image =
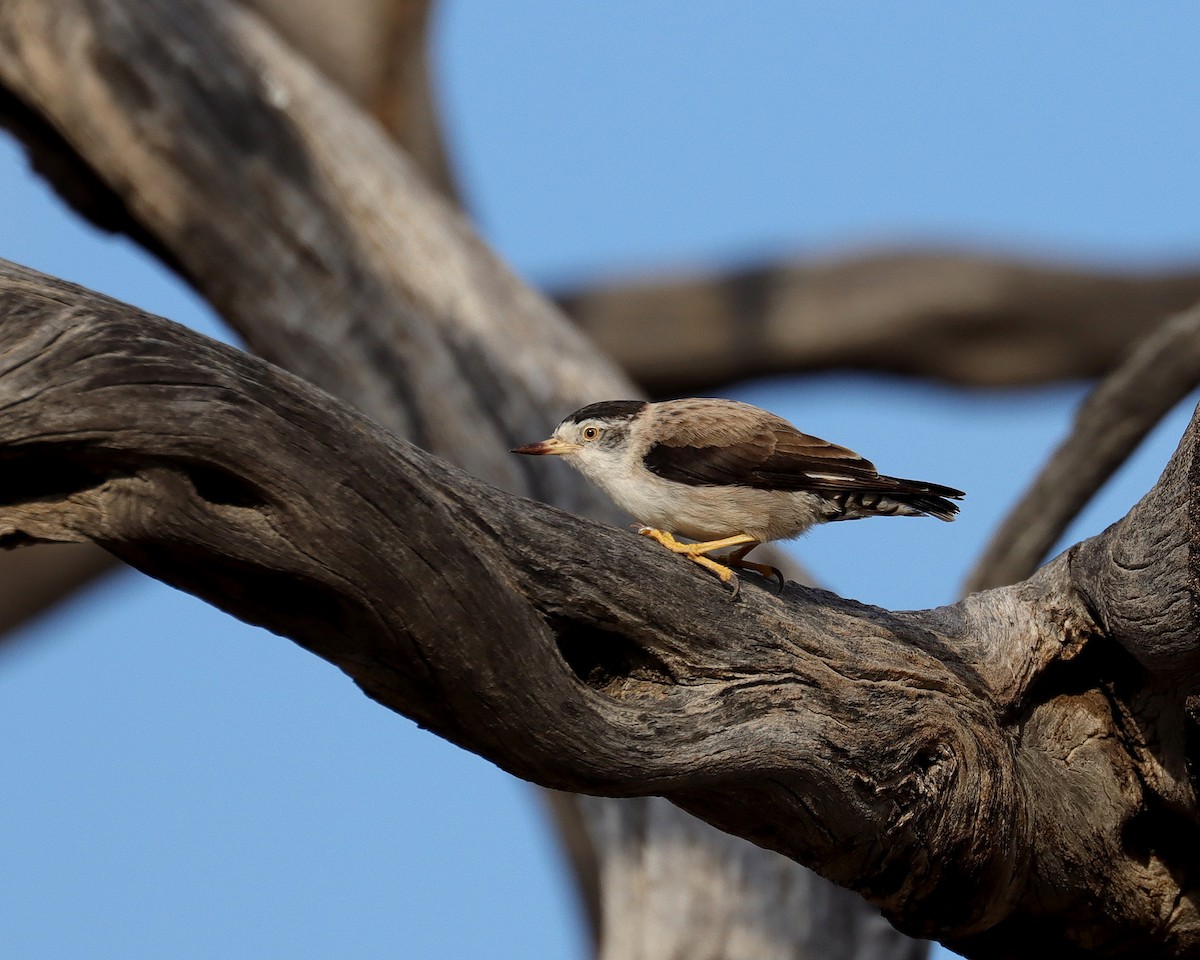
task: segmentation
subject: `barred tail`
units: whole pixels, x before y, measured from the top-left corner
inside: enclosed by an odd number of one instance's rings
[[[924,495],[914,495],[895,498],[906,506],[910,507],[919,515],[928,515],[947,522],[953,521],[959,512],[959,506],[944,497]]]
[[[843,492],[826,497],[830,504],[836,507],[837,513],[831,519],[847,520],[876,516],[931,516],[947,522],[954,520],[960,509],[950,498],[961,499],[965,494],[961,491],[937,484],[887,477],[880,477],[887,487],[879,490]]]
[[[894,478],[897,488],[887,494],[888,498],[910,507],[918,515],[929,515],[948,522],[954,520],[959,511],[959,506],[949,499],[961,499],[965,496],[964,492],[950,487],[925,482]]]

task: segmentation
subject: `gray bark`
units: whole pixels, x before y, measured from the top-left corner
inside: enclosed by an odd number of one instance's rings
[[[0,543],[91,540],[146,571],[291,638],[344,670],[368,695],[518,775],[550,787],[607,796],[663,796],[717,827],[794,858],[868,898],[904,931],[940,938],[968,957],[1014,956],[1038,947],[1065,957],[1185,957],[1200,949],[1200,921],[1191,897],[1198,808],[1188,772],[1187,706],[1200,663],[1194,642],[1195,419],[1158,484],[1125,519],[1052,561],[1028,580],[928,611],[891,612],[790,583],[781,596],[747,581],[737,602],[714,578],[631,533],[505,493],[391,435],[349,407],[263,362],[69,285],[9,266],[0,277]]]

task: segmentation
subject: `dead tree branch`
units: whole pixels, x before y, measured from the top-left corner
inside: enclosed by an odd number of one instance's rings
[[[109,555],[89,543],[40,547],[17,556],[0,552],[0,646],[12,639],[17,628],[104,574],[115,570],[118,566]]]
[[[1192,563],[1196,421],[1157,486],[1125,520],[1014,586],[975,595],[939,610],[893,613],[792,584],[783,596],[749,588],[735,604],[718,583],[633,535],[501,492],[386,433],[354,410],[260,361],[71,286],[9,266],[0,276],[0,543],[91,540],[147,571],[292,639],[342,668],[373,698],[523,777],[557,788],[614,796],[662,795],[721,828],[787,854],[867,896],[904,930],[945,939],[966,956],[1006,956],[1035,942],[1063,956],[1182,957],[1198,948],[1200,923],[1191,900],[1197,821],[1179,715],[1197,667]]]
[[[807,263],[784,263],[732,272],[722,277],[687,277],[614,284],[558,294],[567,313],[651,395],[703,394],[733,380],[755,376],[837,368],[884,371],[981,386],[1017,385],[1103,375],[1115,366],[1137,340],[1164,318],[1200,300],[1200,274],[1195,269],[1141,274],[1087,270],[988,255],[904,251]]]

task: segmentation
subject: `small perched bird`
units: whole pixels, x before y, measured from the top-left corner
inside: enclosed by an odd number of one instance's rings
[[[872,463],[850,450],[803,433],[782,418],[752,405],[730,400],[693,398],[654,403],[642,401],[608,401],[588,405],[565,417],[549,439],[516,448],[512,453],[562,456],[643,525],[641,533],[712,571],[726,584],[735,578],[731,567],[744,567],[783,579],[775,568],[743,559],[760,542],[794,538],[815,524],[877,516],[932,516],[951,522],[959,509],[949,498],[963,498],[963,491],[935,484],[880,475]],[[731,548],[730,554],[713,558],[711,552]],[[698,542],[681,544],[676,534]]]

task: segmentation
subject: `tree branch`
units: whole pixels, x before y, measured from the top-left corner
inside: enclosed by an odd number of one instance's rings
[[[1112,369],[1150,325],[1200,300],[1200,273],[1193,269],[1137,274],[1078,269],[998,256],[938,252],[898,251],[833,260],[775,264],[731,272],[723,276],[649,280],[559,292],[558,300],[588,334],[652,395],[703,394],[733,380],[754,376],[836,368],[877,370],[982,386],[1017,385],[1101,375]]]
[[[1192,509],[1192,429],[1160,483],[1119,528],[1060,557],[1030,580],[937,610],[895,614],[791,584],[782,597],[747,586],[736,604],[712,578],[636,536],[503,493],[386,433],[355,411],[260,361],[66,284],[8,267],[0,278],[0,543],[94,540],[136,566],[291,638],[342,668],[372,697],[521,776],[552,787],[615,796],[662,795],[723,829],[785,853],[867,896],[904,930],[948,939],[967,956],[999,956],[1043,936],[1063,956],[1077,956],[1101,942],[1110,956],[1180,956],[1198,946],[1200,924],[1188,899],[1195,802],[1164,720],[1182,701],[1163,675],[1140,669],[1121,644],[1152,654],[1143,598],[1163,592],[1155,622],[1173,637],[1195,627],[1190,599],[1190,537],[1172,517]],[[1138,567],[1124,563],[1130,546],[1168,535],[1175,548]],[[1179,811],[1166,836],[1139,815],[1163,803]]]

